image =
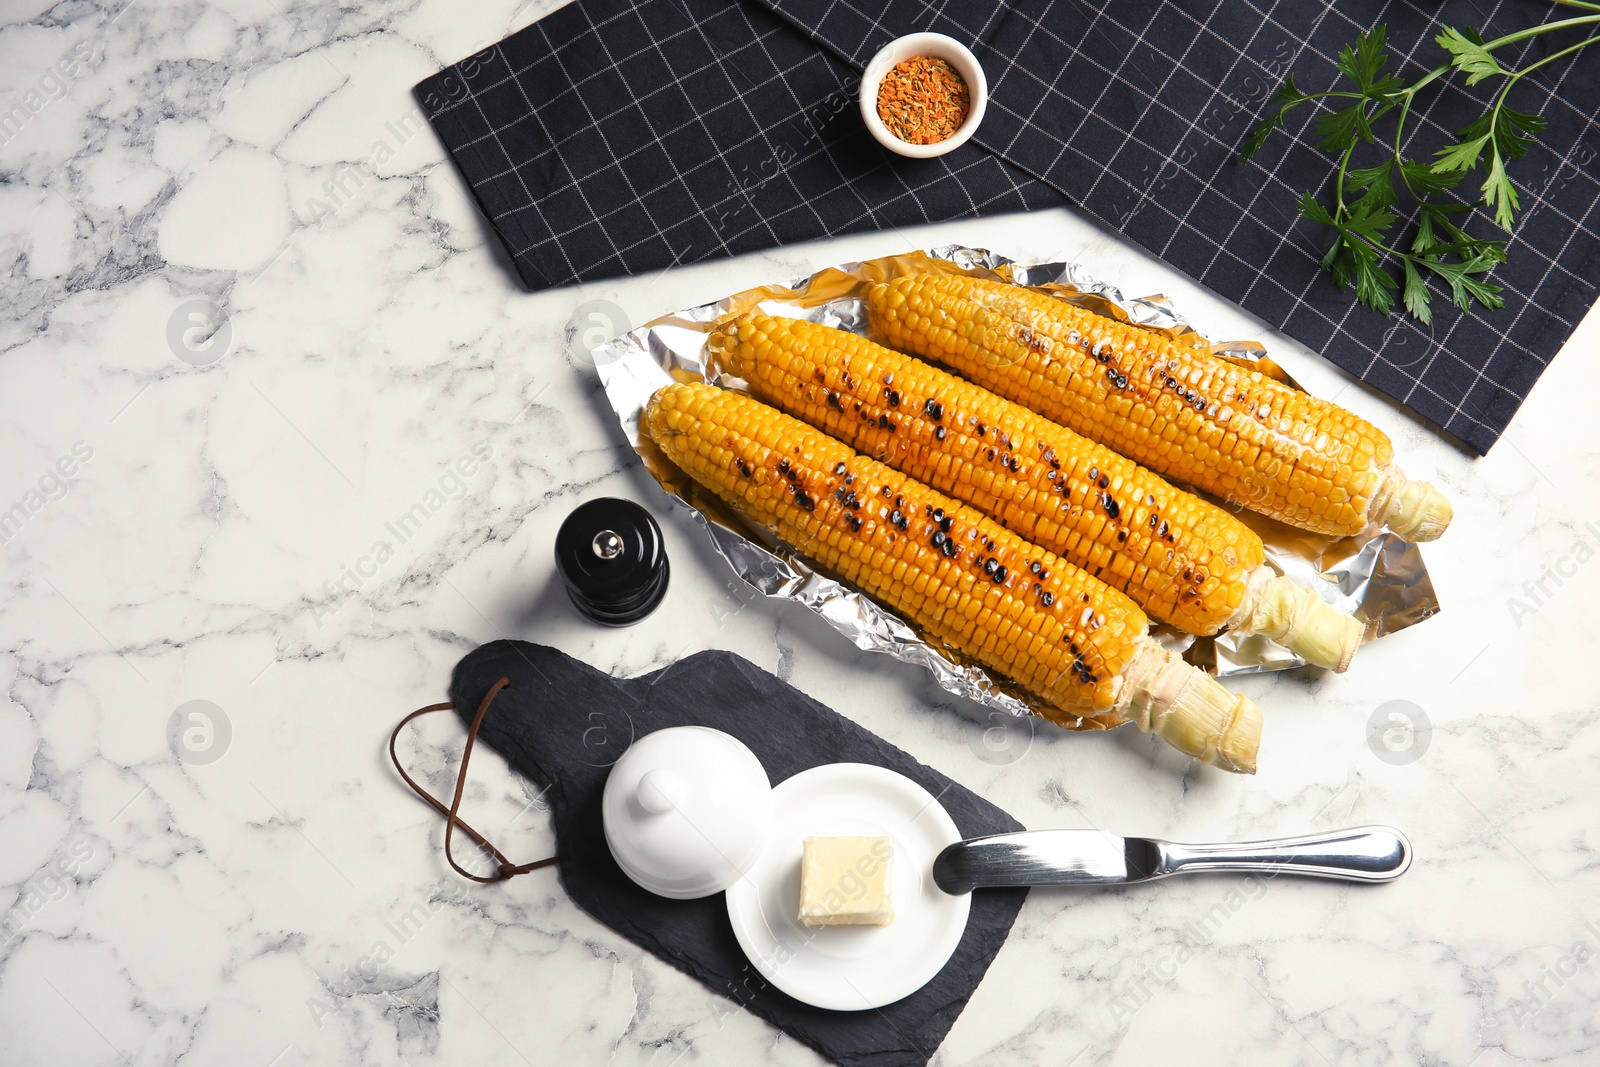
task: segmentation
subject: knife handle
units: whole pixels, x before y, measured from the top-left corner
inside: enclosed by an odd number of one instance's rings
[[[1371,825],[1290,838],[1220,844],[1188,844],[1154,841],[1160,857],[1152,877],[1212,871],[1259,872],[1376,883],[1393,880],[1408,870],[1413,855],[1409,840],[1399,830],[1389,826]]]

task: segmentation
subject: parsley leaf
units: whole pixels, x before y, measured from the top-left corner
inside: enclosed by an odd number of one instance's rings
[[[1421,198],[1446,192],[1458,185],[1464,176],[1461,172],[1437,171],[1425,164],[1405,159],[1401,164],[1402,177],[1408,189],[1416,196]]]
[[[1354,145],[1359,139],[1371,144],[1374,138],[1363,102],[1346,109],[1326,113],[1318,117],[1316,124],[1320,148],[1331,153],[1343,152]]]
[[[1387,209],[1375,210],[1363,207],[1364,201],[1353,205],[1347,217],[1343,220],[1342,229],[1371,241],[1381,241],[1397,220],[1395,214]]]
[[[1393,178],[1394,165],[1392,159],[1373,167],[1351,169],[1346,173],[1345,186],[1347,191],[1367,190],[1366,194],[1351,207],[1354,214],[1371,214],[1395,206],[1397,199]]]
[[[1327,226],[1332,226],[1336,225],[1331,214],[1324,209],[1311,192],[1307,191],[1301,195],[1298,205],[1301,214],[1309,220]]]
[[[1239,152],[1238,163],[1246,162],[1258,152],[1273,131],[1282,124],[1287,113],[1294,107],[1313,99],[1299,91],[1291,72],[1268,103],[1278,108],[1259,123],[1250,133]]]
[[[1381,314],[1388,314],[1393,305],[1392,292],[1398,288],[1397,283],[1377,262],[1378,256],[1377,250],[1365,242],[1356,242],[1349,246],[1356,262],[1355,282],[1358,300]]]
[[[1541,116],[1519,112],[1503,104],[1495,117],[1492,133],[1497,148],[1501,155],[1508,159],[1519,158],[1526,154],[1533,135],[1543,131],[1547,124]]]
[[[1467,75],[1466,84],[1472,86],[1492,76],[1502,75],[1506,72],[1485,45],[1480,33],[1470,28],[1464,31],[1446,26],[1434,40],[1450,54],[1450,65]]]
[[[1387,33],[1386,25],[1379,23],[1369,32],[1359,34],[1353,45],[1346,45],[1338,55],[1337,67],[1357,85],[1358,89],[1364,92],[1373,84],[1386,61],[1385,53]]]
[[[1436,172],[1465,171],[1475,168],[1486,144],[1491,140],[1488,133],[1470,140],[1462,141],[1437,151],[1433,168]]]
[[[1412,260],[1408,258],[1403,261],[1405,282],[1402,297],[1403,303],[1408,313],[1425,325],[1432,325],[1431,297],[1426,282]]]
[[[1496,224],[1509,232],[1512,226],[1515,211],[1519,206],[1518,194],[1505,170],[1502,157],[1498,152],[1492,156],[1490,170],[1481,188],[1485,203],[1494,208]]]

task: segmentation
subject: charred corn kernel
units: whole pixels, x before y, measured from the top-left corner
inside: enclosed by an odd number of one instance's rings
[[[1088,574],[958,502],[749,397],[697,383],[667,384],[650,399],[641,426],[668,459],[748,518],[913,622],[928,638],[1008,677],[1053,705],[1058,721],[1071,726],[1088,714],[1135,722],[1189,754],[1230,770],[1253,771],[1260,726],[1260,710],[1165,650],[1147,634],[1148,619],[1133,602]]]
[[[870,287],[866,301],[875,335],[890,346],[943,363],[966,377],[1156,471],[1292,525],[1326,536],[1350,536],[1376,521],[1411,540],[1429,540],[1441,534],[1451,518],[1450,504],[1434,486],[1407,478],[1393,462],[1392,446],[1382,431],[1340,407],[1295,390],[1257,372],[1057,299],[1019,286],[963,276],[928,274],[898,278]]]
[[[846,331],[802,320],[753,314],[722,322],[709,337],[708,352],[717,367],[746,381],[753,395],[821,429],[863,453],[961,500],[1129,596],[1149,614],[1188,632],[1210,636],[1228,628],[1284,641],[1311,664],[1343,670],[1363,637],[1363,625],[1266,569],[1261,538],[1232,516],[1113,452],[987,390]]]

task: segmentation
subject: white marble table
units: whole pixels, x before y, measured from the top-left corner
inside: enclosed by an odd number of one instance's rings
[[[1414,870],[1389,888],[1216,879],[1113,892],[1037,892],[936,1063],[1587,1064],[1600,1057],[1600,731],[1586,670],[1600,650],[1587,598],[1600,594],[1600,448],[1594,443],[1600,316],[1590,315],[1490,457],[1474,462],[1311,354],[1068,210],[870,235],[539,295],[521,293],[407,92],[415,80],[540,15],[546,4],[285,6],[274,0],[74,5],[17,0],[0,14],[0,100],[22,102],[0,146],[0,243],[8,267],[0,339],[4,608],[0,660],[0,1063],[12,1064],[818,1063],[816,1055],[625,942],[572,906],[549,870],[490,888],[465,885],[442,865],[439,822],[396,783],[381,746],[400,713],[440,698],[451,665],[474,645],[505,635],[545,641],[618,675],[644,672],[705,647],[738,651],[1039,827],[1092,825],[1190,840],[1245,838],[1383,820],[1407,829],[1418,851]],[[1250,780],[1195,768],[1140,734],[1040,735],[1008,760],[984,759],[983,731],[913,669],[856,651],[800,608],[743,598],[693,526],[669,508],[623,447],[574,340],[745,287],[847,260],[957,240],[1028,258],[1072,257],[1131,292],[1165,292],[1212,337],[1258,337],[1302,380],[1388,429],[1413,474],[1437,480],[1455,498],[1456,526],[1427,553],[1444,614],[1366,649],[1346,677],[1278,675],[1240,683],[1269,712],[1259,774]],[[553,585],[552,535],[573,505],[606,493],[642,500],[663,516],[675,571],[664,609],[642,625],[613,632],[580,621]],[[472,820],[517,858],[544,855],[551,835],[532,791],[484,751],[467,798]],[[461,738],[453,721],[430,721],[407,750],[442,790]],[[1415,758],[1388,763],[1368,745],[1368,719],[1410,707],[1426,713],[1428,734],[1391,736]],[[169,725],[209,701],[212,729],[170,741]],[[398,538],[389,525],[420,503],[426,515]],[[464,479],[450,469],[476,449],[490,456]],[[215,333],[192,315],[214,305],[226,319]]]

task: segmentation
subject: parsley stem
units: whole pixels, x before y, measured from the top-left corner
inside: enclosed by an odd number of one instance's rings
[[[1409,194],[1420,203],[1427,203],[1422,196],[1417,193],[1405,168],[1405,162],[1402,152],[1402,140],[1412,98],[1408,94],[1403,103],[1396,127],[1393,145],[1393,162]]]
[[[1460,269],[1435,258],[1402,251],[1396,249],[1377,241],[1368,241],[1372,246],[1395,257],[1400,260],[1409,262],[1416,267],[1448,278]]]
[[[1559,29],[1600,22],[1600,13],[1528,27],[1483,44],[1484,50],[1491,52],[1504,46]],[[1410,86],[1397,92],[1396,96],[1404,97],[1407,101],[1419,91],[1435,80],[1446,75],[1453,69],[1452,64],[1447,63],[1433,69]],[[1582,5],[1600,11],[1600,5],[1587,5]],[[1569,2],[1569,0],[1556,0],[1556,2]]]
[[[1403,103],[1401,112],[1397,122],[1393,146],[1395,162],[1399,164],[1403,163],[1402,150],[1402,137],[1408,115],[1412,97],[1408,95]],[[1409,179],[1407,181],[1408,190],[1410,187]]]
[[[1507,73],[1504,83],[1495,97],[1495,101],[1489,117],[1488,129],[1496,166],[1504,166],[1501,159],[1502,147],[1499,142],[1499,121],[1509,93],[1519,80],[1539,68],[1600,41],[1600,36],[1594,36],[1565,48],[1518,70]],[[1497,221],[1509,231],[1511,222],[1511,211],[1516,205],[1515,192],[1508,192],[1499,207],[1504,219],[1497,217]],[[1507,202],[1512,206],[1509,210],[1506,206]]]
[[[1504,46],[1559,29],[1600,22],[1600,13],[1528,27],[1483,44],[1484,50],[1490,52]],[[1410,86],[1397,92],[1395,96],[1404,97],[1407,102],[1430,83],[1449,73],[1454,68],[1450,62],[1433,69]],[[1575,4],[1600,11],[1600,5]],[[1555,0],[1559,3],[1567,3],[1573,0]],[[1381,115],[1382,110],[1373,116]]]
[[[1482,47],[1487,51],[1493,51],[1503,46],[1556,30],[1576,26],[1593,24],[1600,21],[1600,13],[1531,26],[1486,43]]]
[[[1558,51],[1526,67],[1508,73],[1506,83],[1500,92],[1494,109],[1495,113],[1499,112],[1501,103],[1512,85],[1526,75],[1541,67],[1582,49],[1600,40],[1600,34]]]
[[[1343,194],[1343,186],[1349,161],[1356,145],[1352,143],[1345,151],[1342,157],[1337,171],[1336,188],[1336,197],[1334,217],[1336,221],[1343,218],[1346,212],[1346,207]]]
[[[1504,84],[1496,95],[1495,102],[1490,114],[1489,129],[1498,152],[1498,139],[1494,135],[1498,125],[1498,120],[1510,90],[1519,80],[1539,68],[1600,41],[1600,36],[1594,36],[1556,52],[1519,70],[1508,72]]]

